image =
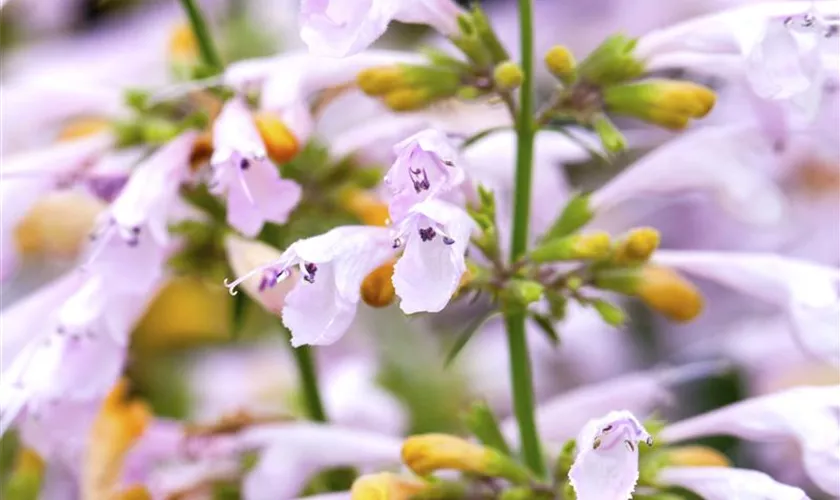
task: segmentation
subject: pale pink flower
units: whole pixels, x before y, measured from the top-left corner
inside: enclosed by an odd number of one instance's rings
[[[613,411],[603,417],[591,420],[583,427],[576,441],[576,455],[574,463],[569,473],[570,482],[576,493],[577,500],[629,500],[639,477],[638,444],[644,442],[649,445],[653,445],[653,439],[633,415],[627,411]]]
[[[312,473],[324,468],[342,466],[354,466],[360,468],[362,473],[399,464],[402,439],[382,434],[323,424],[299,422],[255,427],[244,431],[237,437],[242,449],[262,450],[259,461],[243,481],[244,496],[250,500],[270,500],[295,498]]]
[[[0,231],[2,235],[0,247],[0,281],[8,279],[17,268],[18,258],[14,230],[40,198],[51,191],[71,184],[89,168],[112,147],[114,139],[111,134],[100,134],[95,136],[64,143],[58,143],[49,147],[4,158],[0,178]]]
[[[389,212],[392,220],[397,224],[404,219],[412,207],[421,201],[431,198],[439,198],[460,185],[465,177],[463,169],[457,164],[458,154],[454,144],[446,135],[436,129],[426,129],[393,146],[396,159],[383,180],[393,194],[389,204]]]
[[[300,13],[301,37],[313,53],[335,57],[341,57],[360,52],[369,46],[383,34],[392,20],[404,22],[430,25],[445,35],[455,35],[458,29],[457,16],[462,12],[455,2],[446,0],[302,0]]]
[[[301,188],[296,182],[281,178],[276,166],[268,159],[263,142],[245,102],[240,98],[233,98],[226,103],[213,128],[214,152],[210,161],[213,171],[212,190],[214,194],[227,196],[227,222],[246,236],[255,237],[266,222],[285,223],[290,213],[300,200]]]
[[[111,286],[130,291],[146,291],[162,277],[164,259],[171,243],[168,226],[171,221],[172,212],[179,198],[179,190],[190,174],[189,161],[196,135],[196,132],[185,132],[154,153],[151,157],[135,168],[129,180],[107,212],[102,215],[102,220],[95,231],[91,251],[84,268],[108,281]]]
[[[403,247],[404,251],[394,268],[393,282],[397,295],[401,298],[400,308],[407,314],[424,311],[437,312],[444,308],[458,288],[462,276],[466,270],[465,255],[475,223],[464,209],[440,200],[431,198],[413,206],[403,220],[399,222],[394,247]]]
[[[840,386],[823,387],[802,387],[743,401],[669,425],[662,432],[660,436],[664,441],[674,442],[716,435],[732,435],[750,440],[768,442],[783,442],[796,441],[802,452],[805,469],[808,475],[820,489],[833,496],[840,496],[840,478],[837,473],[840,468]]]
[[[251,270],[269,262],[278,261],[283,254],[278,250],[265,243],[254,240],[247,240],[231,234],[225,241],[225,247],[228,261],[234,274],[238,276],[244,276]],[[285,303],[286,296],[293,288],[296,282],[295,280],[285,280],[275,286],[267,287],[262,276],[252,275],[247,279],[241,282],[241,286],[249,297],[257,302],[269,311],[279,315]]]
[[[294,269],[298,269],[300,278],[291,292],[286,296],[283,311],[283,322],[292,331],[292,345],[328,345],[338,340],[352,323],[360,297],[360,286],[366,276],[394,255],[393,239],[389,230],[381,227],[365,226],[341,226],[321,235],[297,241],[288,248],[279,259],[256,269],[226,286],[234,293],[236,286],[257,273],[262,273],[262,280],[258,288],[262,290],[269,289],[290,276]]]
[[[777,482],[769,476],[759,471],[726,467],[667,467],[660,472],[658,479],[662,484],[681,487],[693,491],[708,500],[808,500],[808,497],[801,489]]]
[[[840,269],[769,253],[745,253],[662,250],[653,257],[656,262],[723,285],[778,308],[787,315],[789,327],[804,349],[836,364],[840,363],[838,328],[840,320]]]
[[[674,196],[679,194],[708,192],[715,197],[716,201],[734,216],[753,224],[775,224],[783,217],[785,206],[784,200],[776,185],[760,169],[765,163],[773,161],[772,147],[757,128],[732,125],[692,130],[658,148],[619,174],[590,196],[591,207],[601,218],[628,200],[654,196]]]

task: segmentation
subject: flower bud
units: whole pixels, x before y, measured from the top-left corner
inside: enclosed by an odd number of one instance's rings
[[[702,118],[713,108],[716,98],[715,93],[704,86],[689,82],[661,79],[653,79],[639,82],[609,87],[603,90],[603,97],[606,109],[611,112],[634,117],[669,129],[678,130],[685,128],[690,119]]]
[[[503,293],[506,300],[507,305],[519,309],[527,307],[527,306],[540,300],[545,292],[545,287],[541,284],[535,281],[515,279],[508,282]]]
[[[379,267],[366,276],[361,284],[360,291],[362,300],[369,306],[379,308],[388,306],[394,301],[395,295],[395,290],[392,279],[395,262],[394,260]]]
[[[613,261],[617,264],[626,265],[626,264],[639,263],[647,261],[658,247],[660,241],[660,237],[659,233],[656,229],[648,227],[632,229],[618,244],[615,249],[613,257]]]
[[[463,100],[472,100],[476,99],[482,95],[482,90],[474,86],[462,86],[457,89],[456,94],[456,98]]]
[[[573,83],[576,77],[576,62],[574,56],[568,48],[557,44],[549,49],[544,58],[544,62],[548,70],[557,78],[564,83],[568,84]]]
[[[622,134],[606,116],[601,115],[595,118],[593,122],[593,126],[601,141],[605,149],[611,153],[617,153],[623,151],[626,146],[626,142]]]
[[[634,79],[644,73],[644,64],[634,57],[633,52],[637,40],[628,38],[624,35],[618,34],[609,37],[582,61],[578,67],[578,76],[588,82],[599,85],[610,85]]]
[[[691,445],[679,447],[671,448],[666,451],[668,465],[673,466],[700,467],[730,467],[731,464],[728,458],[720,452],[710,447],[698,445]]]
[[[212,132],[208,130],[198,135],[193,145],[193,149],[190,156],[190,162],[191,170],[195,172],[210,160],[213,150]]]
[[[366,225],[377,226],[387,226],[390,217],[389,213],[388,206],[377,198],[365,191],[354,188],[349,188],[342,191],[340,198],[340,203],[343,208],[357,217],[360,221]]]
[[[106,207],[105,203],[93,196],[79,191],[57,191],[46,195],[33,206],[15,228],[14,236],[18,249],[24,254],[36,253],[63,258],[74,258],[81,251],[96,223],[98,217]]]
[[[554,222],[551,227],[542,237],[542,241],[566,236],[571,234],[587,224],[594,216],[594,212],[590,206],[589,195],[577,193],[566,205],[560,215]]]
[[[419,475],[426,475],[438,470],[450,469],[493,477],[501,477],[516,483],[525,483],[529,481],[529,473],[518,464],[496,450],[473,443],[461,438],[444,434],[423,434],[409,437],[404,442],[402,450],[402,461],[414,472]]]
[[[610,250],[610,237],[608,233],[600,231],[584,234],[578,234],[550,240],[537,247],[528,256],[533,262],[540,263],[564,260],[587,259],[598,260],[608,257]]]
[[[111,127],[111,122],[103,118],[93,117],[87,117],[74,120],[66,124],[60,131],[57,138],[57,142],[63,142],[91,136],[101,132],[108,131]]]
[[[387,472],[371,474],[361,476],[354,481],[351,490],[351,500],[407,500],[426,488],[426,484],[412,479],[401,477],[395,474]]]
[[[402,88],[391,91],[384,95],[384,103],[393,111],[413,111],[425,108],[431,101],[430,94],[428,90],[424,88]]]
[[[513,90],[517,88],[522,84],[524,76],[522,70],[519,65],[511,61],[504,61],[495,66],[493,75],[496,86],[502,90]]]
[[[15,499],[32,499],[39,498],[39,492],[41,488],[45,470],[45,463],[35,451],[29,448],[24,447],[19,450],[16,458],[14,467],[10,472],[5,481],[4,487],[4,491],[8,498]]]
[[[642,270],[635,292],[647,305],[669,319],[679,322],[685,322],[695,319],[703,309],[703,297],[698,289],[674,270],[666,267],[648,264]]]
[[[269,112],[260,112],[254,115],[254,121],[265,146],[267,154],[271,160],[278,164],[283,164],[293,159],[299,151],[299,146],[297,138],[277,116]]]
[[[408,86],[402,67],[396,66],[382,66],[364,69],[357,74],[356,81],[360,89],[369,96],[383,96],[393,91]]]

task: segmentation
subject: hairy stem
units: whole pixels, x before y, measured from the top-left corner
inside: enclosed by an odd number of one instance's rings
[[[516,121],[517,141],[517,156],[511,253],[511,262],[515,262],[524,255],[528,243],[534,140],[536,127],[533,117],[534,104],[532,0],[519,0],[521,64],[524,77],[520,93],[520,104]],[[545,477],[546,471],[535,422],[532,372],[526,339],[525,312],[514,312],[507,315],[506,322],[515,418],[518,424],[523,458],[528,467],[540,477]]]
[[[197,40],[200,54],[204,64],[216,71],[221,71],[223,68],[222,60],[213,42],[209,29],[200,9],[196,3],[196,0],[180,0],[181,3],[188,16],[191,28]]]

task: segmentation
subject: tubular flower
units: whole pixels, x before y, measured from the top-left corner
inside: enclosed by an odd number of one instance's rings
[[[639,477],[638,450],[638,443],[643,442],[649,445],[653,444],[652,438],[633,415],[626,411],[612,412],[601,418],[592,420],[585,425],[577,440],[577,453],[569,475],[570,482],[575,491],[577,500],[629,500]]]
[[[301,37],[313,53],[335,57],[342,57],[359,52],[366,48],[383,34],[392,20],[411,23],[429,24],[445,35],[453,35],[458,31],[457,16],[462,12],[456,3],[450,0],[364,0],[360,2],[348,0],[303,0],[300,13]]]
[[[290,213],[300,200],[301,188],[295,182],[281,178],[277,169],[268,159],[268,154],[259,130],[244,101],[240,98],[234,98],[227,102],[214,124],[213,135],[214,152],[210,161],[213,170],[212,193],[226,196],[228,223],[246,236],[252,237],[257,235],[265,222],[285,223]]]
[[[262,276],[258,289],[262,291],[269,289],[286,279],[296,270],[299,277],[291,292],[286,296],[282,314],[284,323],[292,331],[292,345],[297,346],[306,344],[319,345],[331,344],[341,337],[353,320],[360,297],[360,288],[366,276],[389,260],[394,253],[390,231],[386,228],[367,226],[342,226],[321,235],[297,241],[292,245],[276,260],[256,269],[226,286],[235,294],[235,287],[258,273]]]

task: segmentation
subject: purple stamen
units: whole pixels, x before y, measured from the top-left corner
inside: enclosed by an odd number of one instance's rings
[[[246,170],[250,167],[250,163],[248,159],[246,158],[242,158],[239,165],[241,170]]]
[[[396,249],[400,247],[402,244],[402,242],[400,238],[397,238],[393,240],[392,248]]]
[[[444,236],[443,239],[443,243],[446,245],[451,245],[455,243],[455,240],[447,236]]]
[[[437,233],[432,226],[424,229],[420,227],[419,231],[418,231],[422,241],[424,242],[433,240]]]
[[[430,183],[426,170],[422,168],[416,169],[409,167],[409,173],[414,186],[415,191],[418,193],[422,191],[430,189]]]
[[[310,283],[314,283],[316,273],[318,268],[317,268],[316,264],[312,263],[308,263],[304,265],[304,270],[307,274],[302,278],[306,281]]]

